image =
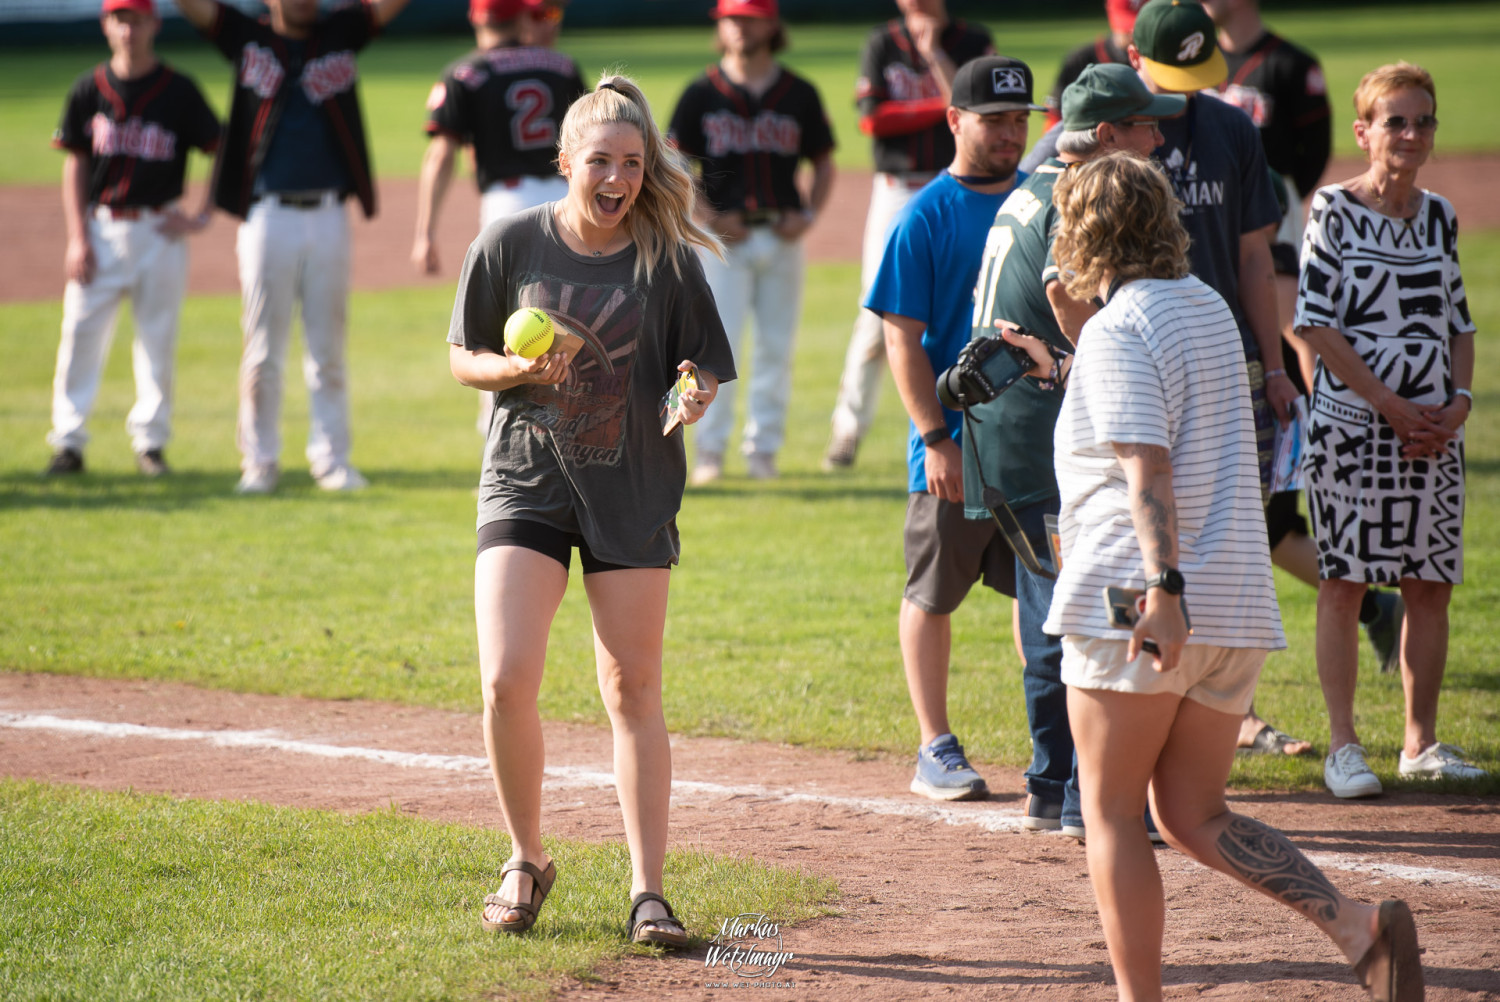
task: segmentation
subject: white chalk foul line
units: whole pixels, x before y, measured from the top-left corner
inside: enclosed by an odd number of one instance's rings
[[[38,730],[103,737],[204,742],[217,747],[262,749],[328,758],[364,760],[401,767],[489,775],[489,762],[482,757],[405,752],[289,739],[271,730],[247,731],[170,728],[60,717],[54,715],[0,712],[0,726],[21,730]],[[979,827],[988,831],[1021,831],[1021,813],[1013,809],[970,805],[960,808],[874,797],[857,798],[752,785],[730,785],[697,781],[673,780],[674,796],[718,800],[745,798],[820,805],[864,813]],[[1321,868],[1373,874],[1415,883],[1458,884],[1500,892],[1500,879],[1451,871],[1380,862],[1345,853],[1308,853],[1308,858]],[[614,788],[613,773],[588,768],[548,766],[544,771],[550,788]]]

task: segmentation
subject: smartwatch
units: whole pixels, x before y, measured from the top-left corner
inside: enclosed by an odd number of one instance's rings
[[[926,432],[920,437],[925,446],[932,447],[951,438],[946,426]]]
[[[1180,571],[1175,568],[1164,568],[1160,573],[1146,579],[1145,586],[1147,590],[1158,587],[1162,588],[1165,593],[1176,596],[1181,596],[1185,589],[1185,580]]]

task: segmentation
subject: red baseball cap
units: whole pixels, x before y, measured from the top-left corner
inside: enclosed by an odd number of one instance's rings
[[[103,0],[101,14],[107,14],[119,11],[132,11],[150,16],[156,16],[156,10],[153,0]]]
[[[493,20],[506,21],[519,17],[533,5],[523,0],[470,0],[469,13],[469,21],[477,23]]]
[[[745,17],[772,20],[779,20],[779,10],[777,0],[719,0],[710,16],[715,19],[727,17]]]
[[[1144,0],[1105,0],[1105,7],[1108,21],[1112,30],[1122,34],[1130,34],[1133,30],[1136,19]]]

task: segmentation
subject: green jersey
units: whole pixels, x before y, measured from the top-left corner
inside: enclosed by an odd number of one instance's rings
[[[1046,294],[1046,284],[1057,279],[1058,271],[1052,255],[1053,231],[1057,215],[1052,198],[1053,187],[1067,168],[1059,159],[1049,159],[1012,192],[1000,208],[990,230],[975,291],[972,337],[994,336],[999,319],[1024,327],[1060,349],[1073,350],[1058,324]],[[988,485],[999,488],[1014,509],[1048,500],[1058,495],[1053,465],[1053,430],[1062,402],[1062,387],[1047,389],[1036,379],[1025,377],[993,401],[969,409],[975,421],[966,425],[963,445],[966,516],[978,519],[991,517],[983,504],[980,472]]]

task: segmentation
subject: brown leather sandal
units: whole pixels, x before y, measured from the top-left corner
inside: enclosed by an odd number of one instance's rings
[[[670,905],[664,897],[654,892],[645,891],[635,896],[632,900],[628,920],[630,927],[630,940],[634,943],[650,944],[673,948],[681,948],[689,945],[689,937],[681,921],[677,919]],[[641,905],[652,901],[659,902],[667,912],[666,917],[637,919],[637,913]],[[676,926],[675,932],[665,927]]]
[[[524,933],[533,926],[556,878],[555,861],[550,861],[545,869],[540,869],[530,862],[510,862],[501,870],[501,882],[509,872],[518,871],[526,874],[534,880],[529,902],[515,901],[502,897],[498,891],[483,898],[485,906],[499,905],[506,909],[521,913],[521,919],[491,923],[481,913],[481,924],[484,931],[495,932]]]
[[[1422,1002],[1425,994],[1416,928],[1409,908],[1404,901],[1389,899],[1379,903],[1378,937],[1354,968],[1361,985],[1367,989],[1373,1002]]]

